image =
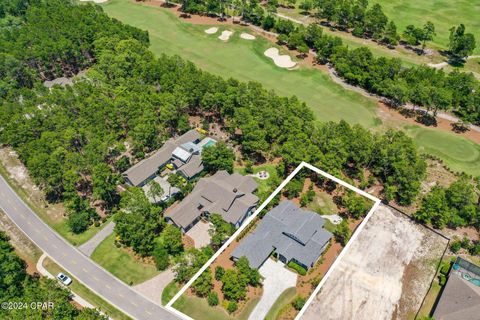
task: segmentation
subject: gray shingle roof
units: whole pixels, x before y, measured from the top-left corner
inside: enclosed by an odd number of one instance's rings
[[[171,159],[173,151],[179,146],[185,143],[195,141],[201,138],[201,135],[195,130],[191,130],[177,138],[173,138],[166,141],[162,147],[151,156],[139,162],[124,172],[123,175],[135,186],[141,185],[145,180],[154,175],[157,170]]]
[[[324,219],[316,213],[300,209],[292,201],[283,201],[265,215],[252,233],[242,240],[239,245],[232,253],[232,257],[237,258],[246,256],[252,267],[259,268],[268,257],[273,250],[287,258],[287,261],[294,259],[308,267],[312,266],[319,258],[325,246],[333,235],[324,229],[323,230]]]
[[[231,174],[222,170],[210,177],[201,179],[199,181],[191,193],[178,205],[165,213],[165,217],[169,218],[176,224],[181,227],[186,228],[202,214],[202,212],[217,213],[221,215],[225,221],[234,224],[242,220],[249,210],[258,203],[258,197],[250,193],[256,189],[256,183],[252,177],[244,176],[237,173]],[[241,186],[247,186],[246,190]],[[253,185],[255,186],[252,191]]]
[[[433,315],[436,320],[476,320],[480,319],[480,287],[462,278],[462,276],[455,271],[452,270],[436,307]]]

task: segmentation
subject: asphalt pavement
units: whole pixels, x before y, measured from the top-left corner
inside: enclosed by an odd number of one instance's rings
[[[105,300],[132,318],[142,320],[176,320],[181,318],[141,295],[99,266],[76,248],[67,242],[36,215],[11,188],[2,176],[0,176],[0,207],[21,230],[42,250],[53,260],[79,281]]]

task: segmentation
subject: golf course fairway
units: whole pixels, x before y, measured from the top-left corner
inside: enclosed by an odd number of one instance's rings
[[[310,107],[319,121],[338,121],[342,119],[352,124],[356,123],[377,130],[385,129],[377,115],[376,99],[365,97],[354,91],[348,90],[333,82],[327,74],[316,69],[300,65],[291,70],[279,68],[264,53],[268,48],[279,47],[258,35],[253,42],[239,38],[242,32],[253,32],[245,27],[219,25],[216,34],[208,34],[204,32],[212,25],[195,25],[181,20],[172,12],[166,9],[147,5],[128,0],[112,0],[102,6],[107,14],[125,23],[148,31],[150,36],[151,50],[156,54],[178,55],[194,63],[204,70],[227,78],[231,77],[243,81],[254,81],[262,83],[265,88],[273,90],[284,96],[296,96]],[[452,169],[474,175],[480,175],[480,146],[455,134],[413,125],[405,128],[399,124],[398,128],[403,129],[414,138],[420,149],[441,159]],[[217,38],[226,29],[234,31],[228,41],[222,41]],[[284,50],[280,48],[281,54],[293,54]]]

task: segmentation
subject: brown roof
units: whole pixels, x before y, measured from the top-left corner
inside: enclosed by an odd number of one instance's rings
[[[185,228],[198,218],[203,212],[216,213],[222,215],[223,219],[230,223],[235,224],[243,218],[249,210],[257,204],[259,199],[251,193],[256,189],[257,185],[253,178],[248,176],[243,176],[237,173],[230,174],[223,170],[210,177],[201,179],[197,184],[192,192],[177,206],[170,211],[166,212],[165,216],[168,217],[181,227]]]

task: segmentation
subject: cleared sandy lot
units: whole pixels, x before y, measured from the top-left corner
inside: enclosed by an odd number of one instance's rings
[[[437,264],[447,244],[447,240],[426,228],[416,224],[400,213],[388,207],[381,205],[372,216],[363,230],[325,283],[321,290],[303,315],[302,320],[317,320],[320,313],[323,319],[353,319],[357,320],[386,319],[413,319],[428,289],[435,272]]]

